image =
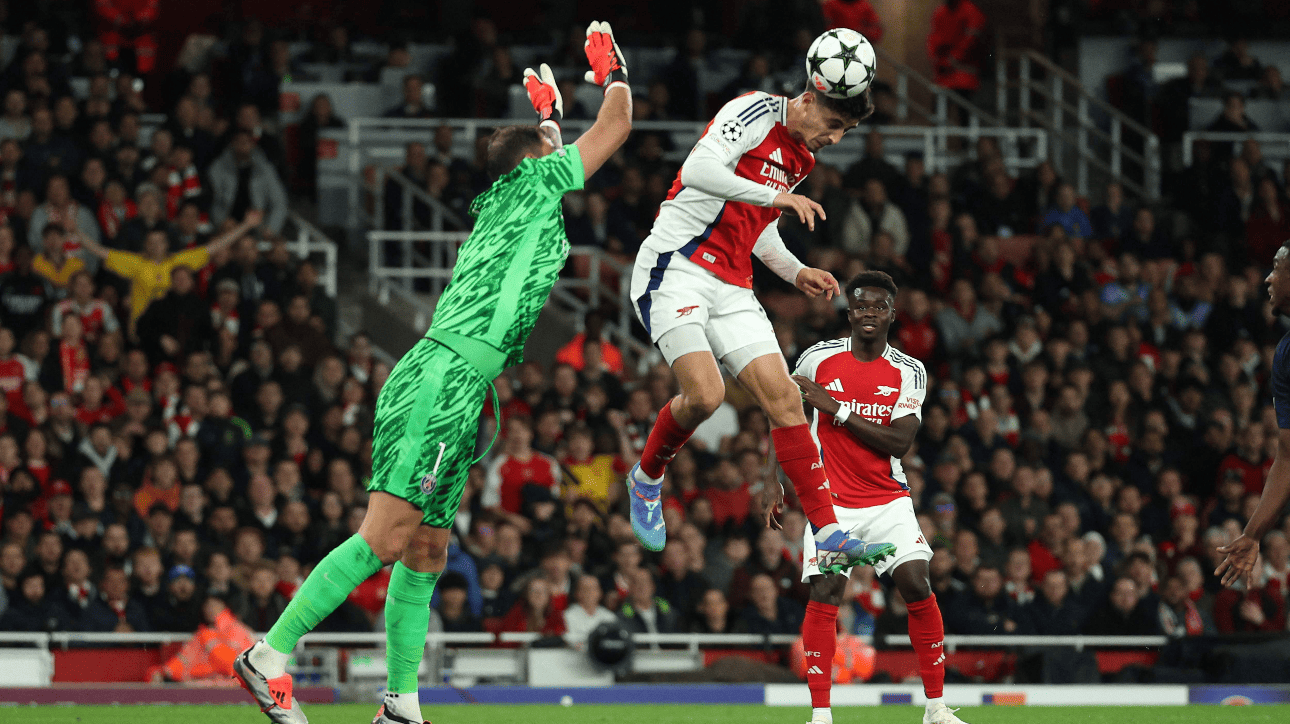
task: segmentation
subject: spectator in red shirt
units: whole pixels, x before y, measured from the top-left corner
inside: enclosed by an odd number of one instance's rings
[[[21,409],[23,385],[26,379],[26,373],[25,368],[18,356],[14,353],[16,342],[13,332],[9,328],[0,327],[0,391],[8,398],[11,405],[17,409]]]
[[[166,454],[152,462],[144,483],[136,492],[134,498],[135,509],[141,518],[146,518],[153,505],[159,503],[163,504],[172,512],[178,509],[180,493],[178,470],[172,458]]]
[[[847,28],[858,31],[875,45],[881,41],[883,34],[883,28],[878,15],[868,0],[825,0],[821,9],[826,25],[826,29]]]
[[[91,375],[85,381],[80,397],[81,401],[76,410],[76,419],[88,429],[96,424],[107,424],[125,412],[125,401],[119,391],[109,385],[105,379],[98,375]]]
[[[747,520],[751,498],[749,483],[743,480],[739,469],[734,462],[727,459],[720,461],[710,475],[710,487],[702,493],[711,505],[713,516],[712,525],[717,529],[722,529],[728,525],[742,527]],[[747,451],[753,455],[758,453]]]
[[[523,488],[527,485],[536,485],[549,488],[553,497],[559,498],[561,473],[558,462],[553,458],[532,449],[533,431],[529,419],[521,417],[514,417],[507,421],[502,451],[488,469],[481,501],[486,508],[494,508],[505,514],[519,515],[523,502]]]
[[[1271,464],[1265,455],[1265,435],[1263,425],[1251,424],[1238,436],[1236,449],[1225,457],[1220,464],[1218,472],[1218,482],[1224,481],[1229,471],[1236,471],[1244,484],[1245,494],[1250,495],[1261,495],[1266,473]]]
[[[1214,604],[1214,618],[1216,627],[1220,633],[1278,632],[1286,630],[1286,602],[1277,585],[1268,586],[1266,581],[1260,581],[1253,590],[1237,590],[1225,588],[1217,594]]]
[[[1063,565],[1057,555],[1061,552],[1067,534],[1065,526],[1060,515],[1054,514],[1046,515],[1043,520],[1039,537],[1029,543],[1029,549],[1031,560],[1031,569],[1032,580],[1037,583],[1042,581],[1044,576],[1050,571],[1062,569]]]
[[[63,320],[76,316],[81,321],[83,337],[88,345],[94,346],[103,333],[115,333],[120,331],[120,326],[112,307],[102,300],[94,298],[94,284],[92,276],[87,271],[78,271],[71,276],[68,284],[70,292],[69,296],[56,304],[53,309],[51,317],[51,333],[61,338]]]
[[[985,28],[986,18],[979,8],[970,0],[946,0],[933,13],[930,32],[927,39],[927,49],[933,65],[934,79],[937,84],[954,91],[972,93],[980,87],[980,58],[982,50],[981,35]]]
[[[1248,259],[1263,269],[1271,268],[1273,255],[1290,234],[1290,207],[1278,192],[1276,181],[1272,178],[1265,177],[1258,183],[1255,199],[1252,204],[1245,226]]]
[[[896,334],[896,339],[899,345],[906,354],[920,360],[931,360],[939,337],[933,320],[929,298],[923,290],[912,289],[901,294],[899,305],[901,307],[897,319],[899,325]]]
[[[576,335],[558,351],[555,358],[556,362],[570,365],[580,373],[584,370],[584,350],[587,340],[600,340],[602,363],[607,371],[615,375],[623,375],[624,365],[621,351],[614,345],[606,340],[603,331],[605,320],[601,313],[593,310],[587,313],[584,320],[584,331]]]
[[[505,632],[526,632],[539,633],[545,636],[560,636],[565,632],[564,616],[553,604],[553,597],[549,582],[543,577],[533,577],[526,584],[519,599],[501,621],[499,630]]]

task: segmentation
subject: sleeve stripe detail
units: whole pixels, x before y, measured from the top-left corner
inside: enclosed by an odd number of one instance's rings
[[[746,125],[753,120],[753,114],[759,111],[765,112],[769,111],[765,98],[763,97],[755,100],[752,104],[737,115],[737,118]]]
[[[808,357],[820,352],[829,352],[831,354],[844,349],[848,339],[844,338],[842,339],[828,340],[822,341],[810,347],[799,355],[795,368],[799,368]]]
[[[914,374],[914,383],[917,389],[922,389],[926,387],[925,373],[921,364],[917,360],[902,353],[889,346],[888,349],[890,360],[896,363],[909,368]]]
[[[845,347],[848,341],[847,337],[839,339],[820,341],[806,350],[803,354],[804,355],[834,347]]]
[[[761,111],[751,117],[744,120],[743,123],[746,125],[751,125],[753,122],[770,113],[770,109],[763,107]]]

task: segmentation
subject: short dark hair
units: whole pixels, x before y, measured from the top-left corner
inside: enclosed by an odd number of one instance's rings
[[[540,148],[543,140],[538,128],[534,126],[515,125],[502,127],[495,131],[488,143],[487,152],[487,173],[494,180],[512,171],[519,165],[525,153]]]
[[[825,108],[845,118],[861,123],[875,111],[875,107],[872,101],[872,89],[868,88],[859,95],[847,98],[836,98],[825,94],[808,84],[807,91],[813,94],[818,102],[822,103]]]
[[[848,282],[845,291],[848,300],[853,299],[857,290],[866,287],[874,287],[886,290],[894,300],[898,292],[898,288],[891,276],[886,272],[875,270],[868,270],[858,274]]]

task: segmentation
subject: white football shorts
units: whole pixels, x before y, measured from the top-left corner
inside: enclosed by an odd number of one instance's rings
[[[833,506],[840,527],[851,532],[868,543],[893,543],[896,547],[895,554],[884,559],[874,566],[875,573],[880,575],[910,560],[931,560],[933,552],[922,533],[910,497],[906,496],[882,505],[864,508],[848,508]],[[820,575],[814,538],[808,525],[804,536],[802,581],[807,582],[811,576]],[[849,570],[843,574],[850,576]]]
[[[675,251],[662,255],[642,247],[638,255],[632,277],[630,293],[637,316],[670,366],[678,357],[697,351],[709,351],[736,377],[750,361],[764,355],[781,353],[772,325],[752,290],[728,283]]]

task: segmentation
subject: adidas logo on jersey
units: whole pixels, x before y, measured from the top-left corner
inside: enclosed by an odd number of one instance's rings
[[[836,378],[825,386],[825,389],[836,392],[844,392],[843,386],[841,382],[840,378]]]
[[[823,675],[824,672],[817,666],[813,665],[805,672],[809,675]]]
[[[777,163],[782,164],[784,163],[781,149],[777,147],[769,155],[769,159]]]

